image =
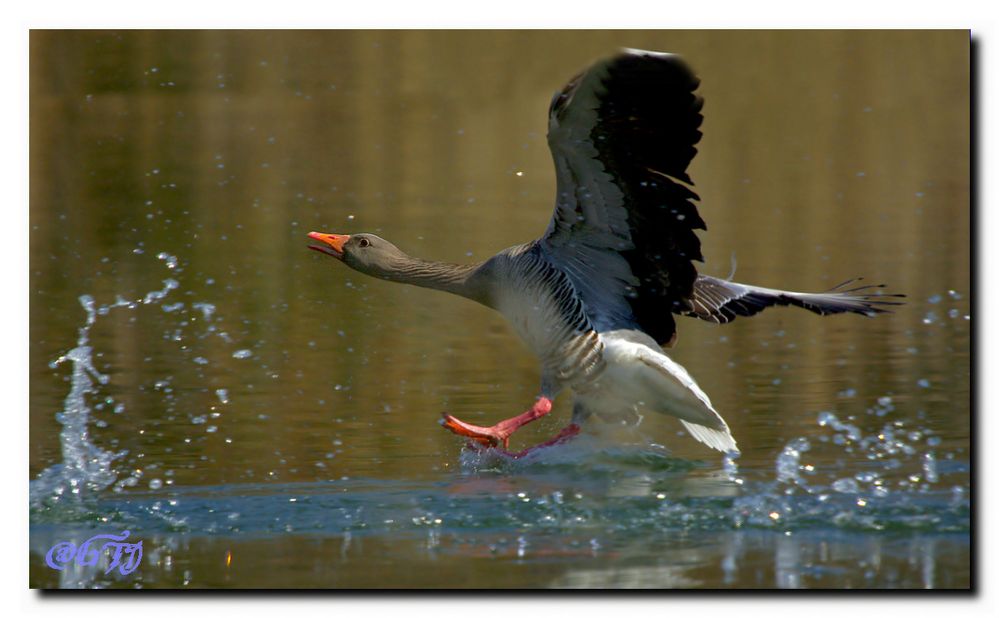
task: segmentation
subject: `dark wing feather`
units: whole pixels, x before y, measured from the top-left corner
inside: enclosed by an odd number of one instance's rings
[[[706,229],[694,203],[699,198],[687,185],[692,183],[686,171],[700,139],[702,99],[694,94],[699,82],[684,62],[675,55],[630,50],[598,63],[572,81],[552,99],[549,116],[549,139],[558,178],[556,210],[541,244],[552,260],[572,278],[595,325],[604,329],[636,326],[660,342],[670,341],[676,329],[671,313],[688,312],[697,272],[691,260],[703,260],[695,229]]]
[[[821,315],[844,313],[855,313],[872,317],[879,313],[890,312],[883,307],[903,304],[891,299],[904,298],[899,294],[875,294],[884,285],[863,285],[853,288],[843,289],[858,280],[849,280],[823,293],[805,293],[784,291],[737,283],[700,275],[694,284],[690,310],[678,312],[683,314],[718,323],[727,323],[740,316],[745,317],[752,316],[771,306],[797,306]]]

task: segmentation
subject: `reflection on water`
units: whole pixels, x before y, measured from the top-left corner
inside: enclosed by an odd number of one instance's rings
[[[358,587],[385,586],[968,587],[970,580],[970,358],[968,40],[961,32],[132,32],[33,32],[31,39],[31,569],[32,586],[230,586]],[[686,55],[702,78],[704,137],[691,170],[710,232],[702,233],[708,274],[728,276],[734,253],[740,282],[817,291],[859,274],[909,296],[897,313],[871,320],[776,309],[724,327],[684,320],[673,356],[687,367],[728,421],[744,453],[727,463],[683,434],[671,420],[647,416],[638,431],[610,436],[595,430],[567,448],[521,464],[478,458],[435,424],[442,410],[480,424],[521,411],[537,391],[537,364],[496,314],[460,299],[370,280],[307,251],[304,234],[311,229],[379,232],[414,254],[454,262],[477,259],[542,233],[550,214],[553,178],[543,132],[548,99],[570,74],[619,45],[676,51]],[[43,555],[53,543],[127,528],[145,543],[144,565],[130,578],[46,568]],[[553,415],[516,434],[516,449],[552,434],[569,411],[560,399]],[[120,308],[163,286],[166,269],[173,283],[163,299]],[[98,480],[86,497],[55,489],[84,479]]]

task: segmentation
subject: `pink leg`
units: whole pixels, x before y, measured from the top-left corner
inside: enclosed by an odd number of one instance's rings
[[[580,433],[581,429],[577,424],[571,424],[567,426],[558,434],[553,438],[545,442],[528,448],[516,453],[507,453],[511,458],[518,459],[523,457],[536,450],[552,446],[563,443]]]
[[[483,427],[466,423],[446,413],[443,414],[442,426],[456,434],[469,437],[486,446],[496,446],[501,443],[505,449],[509,445],[509,437],[519,428],[549,413],[552,408],[552,401],[545,397],[540,397],[530,409],[519,415],[502,421],[490,427]]]

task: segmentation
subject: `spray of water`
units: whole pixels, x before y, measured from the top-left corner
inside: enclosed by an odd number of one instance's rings
[[[93,350],[89,343],[89,334],[99,315],[105,315],[116,308],[134,309],[138,306],[159,303],[179,285],[175,279],[164,279],[162,289],[147,292],[141,299],[130,301],[119,297],[111,304],[98,306],[90,295],[82,295],[79,300],[87,315],[85,323],[79,330],[76,346],[50,363],[50,367],[55,368],[67,362],[71,364],[71,388],[64,401],[63,410],[55,415],[61,425],[60,440],[63,461],[44,470],[29,486],[29,500],[32,508],[69,502],[80,502],[115,483],[117,479],[114,462],[127,454],[125,450],[116,452],[105,450],[91,442],[89,431],[91,411],[86,399],[97,389],[95,383],[106,384],[109,378],[96,369],[93,363]],[[160,253],[159,259],[164,260],[169,268],[177,262],[175,257]]]

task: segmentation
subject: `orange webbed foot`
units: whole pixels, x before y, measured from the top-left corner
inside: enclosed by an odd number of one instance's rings
[[[502,443],[504,448],[508,447],[509,441],[509,434],[500,431],[493,427],[483,427],[464,422],[449,414],[443,413],[443,417],[440,423],[443,427],[456,434],[470,438],[487,447],[495,447]]]
[[[510,436],[519,428],[549,413],[552,408],[552,401],[546,397],[540,397],[531,408],[519,415],[499,422],[491,427],[483,427],[464,422],[449,414],[444,413],[440,425],[458,435],[468,437],[487,447],[502,444],[504,448],[508,447]]]

